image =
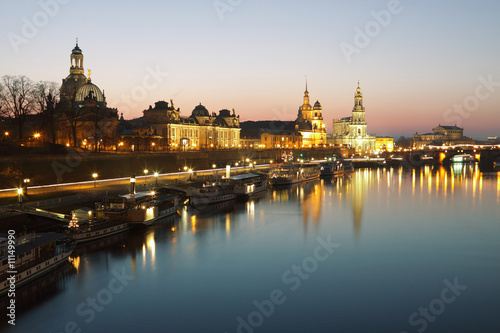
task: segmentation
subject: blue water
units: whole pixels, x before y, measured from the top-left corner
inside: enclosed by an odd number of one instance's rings
[[[25,298],[26,306],[19,309],[15,327],[3,327],[9,332],[314,332],[500,332],[500,181],[497,174],[481,175],[475,166],[458,166],[449,170],[426,168],[419,170],[359,170],[349,177],[311,182],[292,187],[270,190],[262,196],[244,203],[231,202],[200,211],[183,209],[180,216],[166,220],[147,230],[136,230],[113,239],[96,249],[81,249],[73,258],[75,268],[52,284],[50,292]]]

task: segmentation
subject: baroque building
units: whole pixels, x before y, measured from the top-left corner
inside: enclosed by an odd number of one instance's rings
[[[331,140],[332,143],[338,145],[344,145],[354,149],[358,152],[365,152],[374,151],[376,148],[376,137],[367,134],[367,124],[365,118],[365,108],[363,105],[363,97],[360,86],[358,81],[358,87],[357,87],[354,99],[354,106],[352,112],[352,116],[333,120],[333,134]]]
[[[295,122],[296,124],[296,129],[302,134],[302,143],[304,147],[313,147],[326,144],[327,142],[326,126],[323,120],[323,109],[318,99],[314,105],[315,106],[311,106],[307,83],[306,80],[306,88],[303,99],[303,104],[299,109],[297,118]]]
[[[60,91],[60,100],[56,108],[59,117],[57,126],[58,136],[58,143],[70,146],[77,146],[93,150],[108,150],[116,146],[116,142],[118,125],[118,110],[107,106],[105,95],[100,88],[91,82],[90,73],[87,78],[84,73],[83,60],[84,56],[82,51],[79,47],[77,39],[76,45],[73,49],[70,58],[70,72],[68,76],[63,79]]]
[[[464,129],[456,126],[448,126],[440,125],[434,128],[432,133],[417,134],[418,132],[415,134],[412,140],[412,147],[420,149],[427,145],[450,145],[469,144],[473,144],[474,141],[470,137],[466,137],[463,135]]]
[[[240,142],[240,127],[239,116],[236,115],[234,110],[230,111],[226,109],[220,110],[218,114],[209,112],[201,103],[195,107],[189,117],[181,117],[180,112],[180,108],[175,108],[172,99],[169,103],[165,101],[160,101],[155,103],[155,107],[150,106],[149,109],[143,111],[143,115],[144,123],[152,128],[157,136],[161,136],[165,139],[165,143],[168,149],[187,149],[191,150],[206,149],[237,149],[241,147]]]

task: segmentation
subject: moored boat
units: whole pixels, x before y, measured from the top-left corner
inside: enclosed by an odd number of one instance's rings
[[[248,174],[242,174],[230,177],[230,181],[234,187],[234,192],[236,196],[243,197],[249,197],[255,194],[266,190],[268,186],[268,182],[267,178],[263,175],[259,174],[254,174],[250,173]]]
[[[15,293],[16,289],[22,285],[48,272],[60,264],[68,260],[76,244],[75,240],[67,239],[63,233],[52,233],[16,235],[15,239],[9,235],[0,239],[0,295],[7,293]]]
[[[326,178],[333,177],[336,170],[337,163],[335,162],[324,162],[320,164],[320,175],[322,178]]]
[[[282,164],[274,168],[272,168],[269,174],[269,183],[273,186],[285,185],[289,185],[297,183],[311,180],[318,179],[320,175],[320,171],[317,164],[301,164],[285,163],[287,164]]]
[[[228,182],[224,182],[217,184],[205,184],[195,189],[193,194],[190,198],[190,204],[195,206],[212,204],[231,200],[237,197],[234,191],[234,185]]]
[[[73,215],[68,228],[68,237],[74,239],[78,244],[89,241],[95,240],[129,230],[128,222],[119,220],[111,220],[108,218],[92,218],[87,220],[79,221],[77,217]]]
[[[178,196],[173,194],[159,195],[154,191],[147,191],[117,196],[107,199],[103,206],[98,211],[99,217],[114,221],[122,221],[127,223],[131,226],[149,226],[159,219],[176,213],[180,204]]]

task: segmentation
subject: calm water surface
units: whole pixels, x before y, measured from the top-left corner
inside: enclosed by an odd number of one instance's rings
[[[164,332],[500,332],[500,180],[497,174],[483,175],[473,166],[456,165],[449,170],[427,168],[413,171],[389,170],[359,170],[350,177],[330,181],[322,180],[280,189],[270,189],[265,195],[244,203],[232,202],[198,211],[183,209],[180,217],[172,218],[146,230],[132,232],[81,248],[73,257],[73,266],[61,268],[20,299],[16,327],[1,327],[7,332]]]

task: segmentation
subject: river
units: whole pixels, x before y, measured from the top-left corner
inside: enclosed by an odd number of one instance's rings
[[[145,230],[135,230],[78,248],[72,257],[72,263],[53,272],[18,298],[16,326],[1,326],[7,332],[241,332],[499,332],[500,286],[500,179],[498,174],[481,174],[476,166],[457,164],[448,169],[427,167],[420,169],[358,170],[352,175],[332,180],[319,180],[284,188],[272,188],[259,197],[245,202],[230,202],[200,210],[183,207],[179,214]]]

